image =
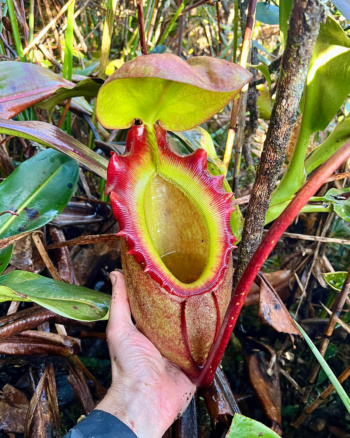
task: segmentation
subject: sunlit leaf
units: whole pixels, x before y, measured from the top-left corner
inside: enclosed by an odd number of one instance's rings
[[[110,301],[110,296],[104,293],[94,291],[87,288],[53,280],[33,273],[21,271],[13,271],[8,274],[0,276],[0,301],[16,301],[33,302],[58,314],[65,317],[83,321],[94,321],[104,319],[108,319],[108,312]]]
[[[350,137],[350,118],[349,118],[342,121],[336,126],[332,132],[323,143],[316,147],[305,161],[305,169],[308,174],[322,164],[340,148]]]
[[[58,104],[70,98],[80,96],[95,97],[103,81],[99,79],[88,78],[76,84],[67,80],[47,69],[36,64],[5,61],[0,63],[1,74],[0,77],[0,117],[7,119],[12,118],[25,109],[37,104],[42,109],[52,110]]]
[[[273,103],[271,97],[271,96],[267,88],[262,84],[257,87],[259,94],[257,101],[257,105],[259,110],[259,113],[260,117],[266,120],[269,120],[271,116]]]
[[[90,149],[86,146],[57,127],[47,123],[34,121],[26,122],[19,122],[11,120],[0,119],[0,133],[11,135],[28,139],[56,149],[65,154],[73,158],[85,167],[105,179],[106,179],[106,171],[108,164],[107,160]]]
[[[135,119],[141,119],[145,124],[152,125],[158,121],[165,129],[173,131],[183,131],[193,128],[211,117],[226,105],[252,77],[251,73],[237,65],[230,62],[219,59],[207,57],[197,57],[191,58],[186,62],[179,57],[169,54],[154,54],[138,57],[131,61],[126,63],[109,78],[101,88],[97,98],[97,105],[96,114],[101,124],[108,128],[119,129],[131,127]]]
[[[339,292],[340,292],[346,279],[347,273],[346,271],[340,271],[338,272],[332,272],[323,274],[323,276],[327,284],[332,288]]]
[[[320,32],[315,45],[307,77],[307,81],[304,92],[301,107],[303,114],[303,123],[311,134],[315,132],[324,130],[336,113],[350,92],[350,40],[337,22],[328,15],[326,24],[321,23]]]
[[[23,110],[52,95],[59,87],[74,87],[73,83],[64,79],[58,75],[47,69],[34,64],[19,62],[5,61],[0,63],[0,117],[5,118],[12,118]]]
[[[279,435],[266,426],[261,423],[250,418],[244,416],[240,414],[235,414],[233,421],[231,425],[230,430],[226,436],[226,438],[256,438],[260,437],[265,438],[279,438]]]

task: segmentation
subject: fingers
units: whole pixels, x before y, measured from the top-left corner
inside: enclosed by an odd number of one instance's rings
[[[109,322],[108,325],[108,329],[111,329],[113,326],[113,330],[124,325],[131,325],[133,326],[131,318],[131,312],[128,298],[124,278],[120,272],[114,271],[111,273],[112,291]]]

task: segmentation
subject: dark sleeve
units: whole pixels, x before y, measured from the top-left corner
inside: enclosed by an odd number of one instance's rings
[[[84,419],[80,422],[62,438],[137,438],[137,435],[127,426],[121,421],[114,416],[106,412],[99,410],[94,410]]]

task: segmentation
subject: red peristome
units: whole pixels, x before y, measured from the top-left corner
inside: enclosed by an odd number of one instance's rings
[[[132,201],[136,195],[136,185],[142,184],[142,177],[145,185],[154,176],[155,168],[150,165],[150,160],[152,160],[149,135],[144,125],[135,125],[130,130],[127,137],[126,150],[124,156],[113,155],[109,163],[107,174],[106,194],[111,194],[111,199],[113,212],[120,225],[119,235],[124,238],[127,244],[129,251],[146,272],[160,285],[171,294],[183,298],[202,294],[215,288],[222,278],[228,266],[231,252],[236,239],[232,234],[230,226],[230,219],[233,209],[231,199],[234,194],[225,192],[222,184],[223,176],[213,176],[208,172],[206,151],[200,149],[187,156],[179,156],[172,151],[167,141],[167,132],[158,125],[154,126],[159,155],[160,163],[170,163],[171,167],[185,169],[192,178],[200,181],[201,186],[211,200],[210,204],[215,215],[220,216],[221,239],[217,244],[222,246],[221,259],[216,261],[213,267],[213,275],[208,276],[204,284],[182,284],[179,288],[179,282],[174,281],[173,276],[161,269],[150,252],[145,246],[143,236],[144,230],[140,228],[137,218],[138,213]],[[181,184],[176,184],[176,181],[169,181],[181,190]]]

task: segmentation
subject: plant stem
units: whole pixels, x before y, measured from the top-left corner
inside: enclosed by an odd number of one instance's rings
[[[262,236],[266,213],[269,206],[272,192],[283,163],[286,149],[292,128],[295,122],[300,100],[304,86],[313,49],[324,13],[324,9],[317,0],[311,0],[307,2],[300,0],[296,0],[291,15],[287,46],[282,58],[280,78],[277,91],[276,101],[273,108],[270,122],[260,162],[247,211],[243,232],[242,242],[239,247],[238,261],[233,281],[235,287],[242,273],[258,246]]]
[[[34,0],[30,0],[29,11],[28,23],[29,31],[28,44],[31,44],[34,38]],[[33,59],[33,55],[32,51],[29,55],[29,59],[32,63]]]
[[[137,13],[139,32],[139,36],[141,48],[142,55],[147,55],[148,53],[147,48],[147,44],[145,34],[144,18],[143,7],[143,0],[137,0],[137,2],[136,2],[138,14]]]
[[[284,232],[313,194],[314,195],[324,182],[350,155],[350,141],[347,141],[335,154],[320,167],[299,191],[291,202],[278,219],[273,224],[251,259],[246,268],[238,283],[224,318],[220,332],[216,341],[212,348],[207,361],[200,374],[194,383],[201,386],[206,386],[210,384],[214,377],[216,369],[219,364],[224,353],[249,290],[262,266]]]
[[[18,24],[14,8],[13,0],[6,0],[10,20],[12,29],[12,32],[14,39],[17,53],[19,57],[21,62],[25,62],[25,58],[21,41],[21,38],[19,32]]]
[[[62,73],[63,78],[67,79],[71,81],[72,77],[73,59],[73,45],[74,15],[75,1],[73,1],[68,8],[67,15],[67,27],[65,39],[64,58]],[[71,115],[70,111],[67,111],[65,127],[66,132],[69,134],[71,133]]]

